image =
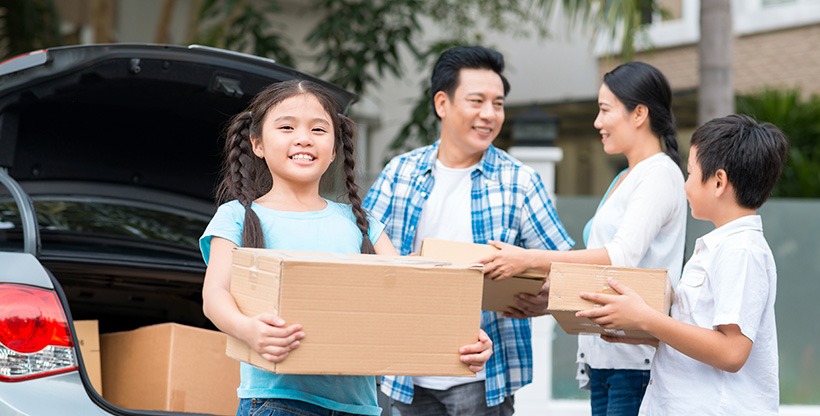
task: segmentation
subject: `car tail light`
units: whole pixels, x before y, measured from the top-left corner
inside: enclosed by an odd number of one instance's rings
[[[26,380],[76,370],[77,366],[73,343],[66,317],[56,292],[49,290],[14,284],[2,284],[0,288],[0,381],[9,382]]]

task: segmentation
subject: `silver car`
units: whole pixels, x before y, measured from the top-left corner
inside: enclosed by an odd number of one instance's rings
[[[151,414],[115,407],[93,390],[80,355],[73,322],[80,319],[98,319],[101,334],[170,321],[213,330],[201,309],[201,288],[205,267],[198,249],[198,238],[214,211],[213,190],[219,174],[222,143],[221,134],[229,117],[245,108],[252,95],[271,83],[296,78],[310,79],[328,87],[345,109],[357,98],[349,92],[263,58],[203,47],[116,44],[62,47],[38,51],[0,63],[0,415],[104,415]]]

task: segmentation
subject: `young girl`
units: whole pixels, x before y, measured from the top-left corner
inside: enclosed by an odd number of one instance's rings
[[[607,154],[624,154],[629,167],[616,176],[584,231],[585,250],[565,251],[523,250],[513,246],[495,243],[501,250],[486,260],[485,273],[489,278],[505,278],[529,268],[549,269],[552,261],[667,269],[671,280],[677,282],[683,262],[686,215],[686,199],[683,190],[684,179],[679,164],[680,159],[671,105],[672,93],[665,76],[653,66],[640,62],[628,62],[605,74],[598,95],[599,112],[593,126],[601,133],[603,149]],[[592,416],[621,416],[636,415],[649,380],[649,371],[654,353],[653,347],[639,345],[611,344],[594,335],[579,335],[576,360],[580,364],[577,376],[583,388],[590,388]]]
[[[246,317],[238,309],[230,293],[231,252],[236,246],[341,253],[398,254],[383,232],[383,225],[368,217],[362,207],[354,176],[355,169],[353,149],[355,126],[350,119],[340,114],[338,106],[330,94],[316,83],[296,80],[273,84],[254,97],[248,111],[237,115],[232,119],[227,132],[223,178],[217,190],[217,201],[223,202],[200,239],[203,256],[208,266],[203,286],[203,307],[205,315],[222,331],[243,341],[263,357],[274,362],[284,361],[306,335],[299,323],[287,322],[281,317],[266,313]],[[273,374],[242,362],[237,415],[328,415],[333,411],[342,414],[380,415],[381,411],[377,404],[375,379],[371,376],[282,375]],[[322,198],[319,193],[320,179],[336,156],[339,148],[343,154],[349,206]],[[480,371],[491,354],[492,343],[482,331],[477,342],[460,348],[461,361],[467,363],[472,371]]]

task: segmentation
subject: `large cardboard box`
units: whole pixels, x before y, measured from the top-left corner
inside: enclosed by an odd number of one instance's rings
[[[653,308],[668,315],[671,300],[672,290],[667,275],[667,271],[662,269],[633,268],[552,262],[549,276],[550,282],[549,303],[548,310],[554,317],[560,326],[569,334],[591,333],[612,335],[624,337],[645,338],[652,336],[642,331],[626,331],[603,328],[589,319],[575,317],[576,312],[594,307],[594,303],[580,298],[580,292],[593,292],[609,294],[617,294],[607,283],[607,278],[612,277],[637,292]]]
[[[480,326],[480,305],[483,275],[480,268],[435,261],[418,257],[408,257],[320,253],[240,248],[233,252],[231,292],[240,310],[249,317],[265,311],[280,316],[287,322],[302,324],[306,336],[281,364],[267,361],[239,340],[229,337],[227,352],[229,356],[277,373],[306,374],[385,375],[441,375],[464,376],[475,375],[459,359],[459,348],[476,340]]]
[[[522,293],[538,295],[547,278],[547,271],[533,270],[526,271],[520,275],[497,281],[485,279],[483,285],[482,309],[490,311],[504,312],[511,306],[516,306],[515,295]],[[429,238],[423,240],[419,254],[424,257],[457,263],[475,263],[499,250],[492,245],[449,241]]]
[[[239,385],[239,363],[225,356],[227,336],[220,332],[171,323],[142,327],[131,331],[101,334],[102,379],[105,399],[118,406],[131,409],[157,410],[230,415],[235,414],[239,403],[236,390]]]
[[[86,373],[94,388],[98,394],[103,395],[103,390],[101,375],[100,350],[98,320],[75,320],[74,325]]]

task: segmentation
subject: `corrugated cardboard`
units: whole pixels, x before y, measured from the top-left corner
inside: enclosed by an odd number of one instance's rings
[[[485,279],[483,291],[482,309],[490,311],[504,312],[511,306],[516,306],[515,295],[522,293],[538,295],[547,277],[547,272],[530,269],[520,275],[497,281]],[[499,250],[492,245],[449,241],[429,238],[423,240],[419,254],[424,257],[457,263],[475,263]]]
[[[481,269],[463,265],[455,265],[414,257],[394,257],[353,254],[349,255],[240,248],[233,252],[231,291],[241,312],[249,316],[264,312],[276,314],[290,323],[302,323],[306,336],[281,364],[267,361],[239,340],[229,337],[227,352],[229,356],[277,373],[304,374],[389,375],[443,375],[466,376],[475,375],[459,359],[459,347],[475,342],[480,327]]]
[[[575,318],[575,312],[594,307],[594,303],[580,298],[580,292],[593,292],[609,294],[617,294],[606,282],[607,277],[612,277],[636,292],[653,308],[668,315],[671,299],[672,290],[668,279],[667,270],[563,263],[553,262],[549,276],[550,282],[549,304],[548,309],[562,328],[569,334],[594,333],[636,338],[646,338],[652,336],[642,331],[626,331],[602,328],[597,324],[586,318]]]
[[[118,406],[131,409],[175,411],[229,415],[235,414],[239,403],[236,390],[239,385],[239,363],[225,356],[226,335],[220,332],[171,323],[148,326],[129,331],[101,335],[102,378],[105,399]]]
[[[74,326],[85,368],[86,373],[94,388],[101,396],[103,393],[101,377],[100,351],[98,320],[75,320]]]

